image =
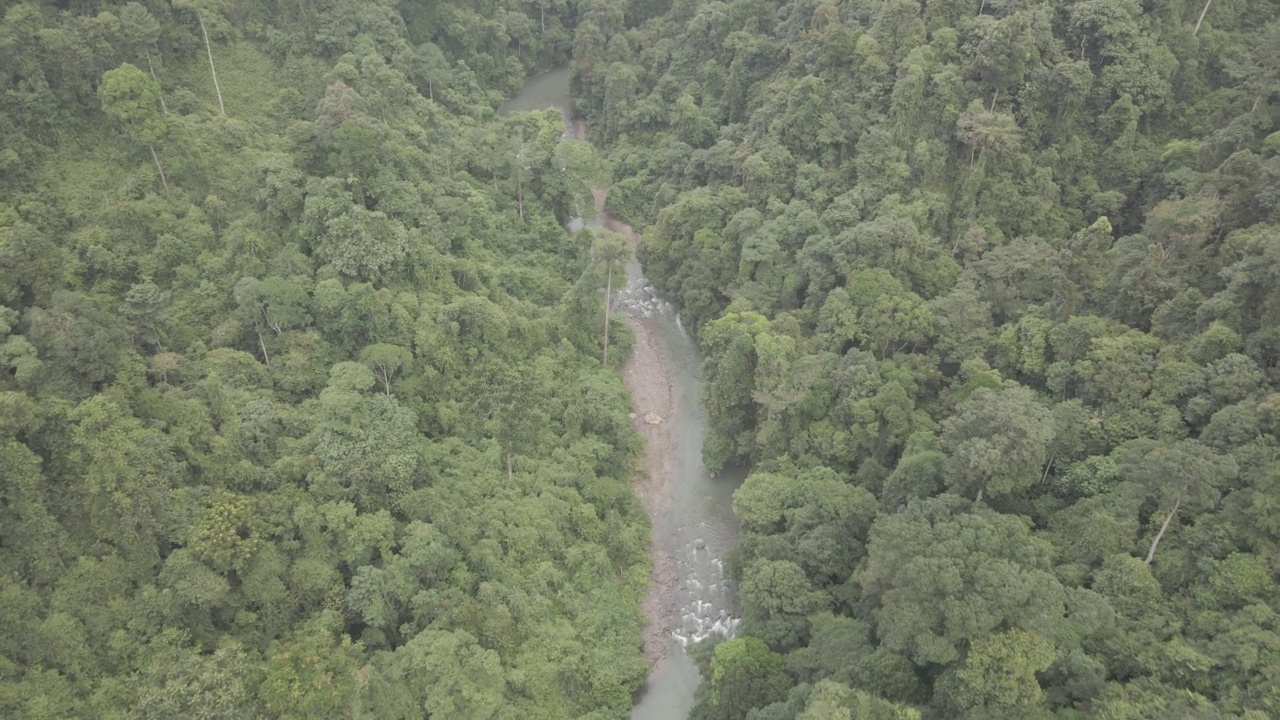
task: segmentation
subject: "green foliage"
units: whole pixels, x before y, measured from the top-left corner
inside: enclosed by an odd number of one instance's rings
[[[599,366],[599,305],[578,313],[574,282],[595,275],[582,239],[563,232],[563,222],[610,171],[587,143],[565,142],[558,112],[499,118],[494,109],[533,71],[567,61],[576,6],[506,2],[482,9],[455,2],[409,7],[378,0],[369,4],[10,4],[0,11],[0,146],[0,545],[0,715],[37,718],[622,717],[645,675],[638,605],[648,573],[646,524],[629,484],[638,441],[618,374]],[[618,332],[617,357],[630,347]]]
[[[733,502],[742,527],[739,563],[745,631],[783,653],[794,686],[787,698],[750,711],[753,718],[876,716],[860,694],[913,703],[934,717],[1270,717],[1270,693],[1250,694],[1224,670],[1236,655],[1215,637],[1238,620],[1251,648],[1269,643],[1270,631],[1247,608],[1276,607],[1260,562],[1278,550],[1274,383],[1280,380],[1276,274],[1279,23],[1274,0],[1180,6],[1123,2],[759,3],[675,2],[581,25],[576,33],[578,105],[614,162],[610,209],[646,229],[639,253],[649,276],[677,302],[705,352],[708,467],[747,464],[752,469]]]
[[[939,682],[938,692],[956,715],[963,717],[1025,717],[1042,702],[1042,692],[1035,675],[1047,669],[1055,658],[1053,642],[1029,632],[1014,630],[983,638],[972,645],[954,673]]]
[[[713,720],[743,717],[752,708],[765,706],[782,699],[786,695],[787,680],[782,670],[782,657],[768,648],[762,640],[752,637],[729,639],[717,645],[710,662],[708,681],[698,691],[705,699],[693,716]]]
[[[884,516],[872,527],[866,562],[855,577],[864,598],[874,603],[880,642],[892,650],[904,653],[919,665],[952,662],[959,657],[962,648],[1004,626],[1053,633],[1064,614],[1064,588],[1049,572],[1049,545],[1034,538],[1018,519],[989,511],[963,512],[963,502],[954,496],[942,495],[935,499],[913,502],[904,513]]]
[[[695,718],[1280,717],[1276,565],[1280,544],[1280,295],[1276,291],[1280,180],[1279,25],[1275,0],[1186,5],[1106,0],[1030,3],[587,2],[373,3],[6,3],[0,26],[0,460],[0,711],[7,717],[623,717],[646,669],[639,652],[648,535],[628,482],[637,442],[618,377],[600,364],[602,335],[624,356],[629,336],[597,300],[620,256],[560,228],[611,175],[608,209],[646,228],[637,254],[656,283],[677,301],[706,354],[707,466],[755,465],[733,502],[744,526],[738,568],[746,634],[715,646]],[[562,137],[559,113],[494,114],[531,71],[570,62],[578,110],[608,154]]]
[[[165,134],[165,124],[159,109],[160,88],[156,81],[131,64],[127,63],[105,73],[98,88],[98,96],[102,103],[102,110],[124,130],[126,134],[140,144],[153,145],[162,140]]]
[[[1053,436],[1052,416],[1031,390],[1011,382],[998,393],[986,388],[979,388],[956,408],[956,413],[943,423],[942,447],[950,452],[948,488],[958,494],[968,495],[976,492],[980,497],[988,491],[994,498],[1030,487],[1037,479],[1037,472],[1046,458],[1048,445]]]

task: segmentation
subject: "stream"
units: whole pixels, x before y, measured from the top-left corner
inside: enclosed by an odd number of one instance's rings
[[[702,462],[702,447],[706,432],[706,413],[700,401],[702,390],[701,357],[690,333],[685,329],[675,308],[654,289],[634,256],[627,267],[627,286],[613,296],[614,309],[624,313],[637,339],[631,356],[621,369],[636,415],[636,428],[645,438],[644,466],[649,477],[636,487],[652,523],[653,584],[644,606],[650,625],[645,635],[645,651],[651,671],[645,687],[637,694],[631,720],[676,720],[687,717],[694,705],[694,693],[702,678],[684,648],[714,635],[732,637],[739,623],[736,590],[723,571],[723,558],[738,545],[738,526],[730,501],[744,474],[727,472],[713,479]],[[558,68],[530,78],[519,93],[501,106],[500,114],[551,108],[559,108],[566,119],[567,134],[571,134],[570,69]],[[569,228],[606,226],[635,240],[635,230],[600,211],[594,220],[574,219]],[[603,194],[598,192],[597,206],[603,208]],[[654,413],[661,422],[645,422]]]

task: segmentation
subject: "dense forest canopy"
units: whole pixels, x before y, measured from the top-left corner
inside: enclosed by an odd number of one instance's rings
[[[589,235],[568,236],[561,224],[606,169],[587,143],[560,140],[564,121],[556,111],[499,118],[494,109],[531,72],[568,61],[577,8],[562,2],[94,2],[0,1],[0,578],[0,715],[9,718],[620,718],[646,673],[637,606],[648,576],[647,524],[629,484],[637,441],[618,374],[600,363],[604,274]],[[614,358],[626,353],[630,335],[618,322]]]
[[[739,638],[696,647],[706,676],[695,717],[716,719],[1035,718],[1258,720],[1280,716],[1280,10],[1275,0],[958,0],[633,0],[438,2],[0,2],[0,698],[0,713],[19,718],[623,718],[645,673],[637,605],[648,575],[646,522],[628,485],[637,441],[614,367],[631,342],[624,323],[613,319],[611,365],[600,363],[608,252],[561,226],[611,171],[610,210],[647,229],[639,253],[650,275],[680,304],[707,357],[708,466],[753,468],[733,503],[744,533],[735,562],[745,615]],[[558,112],[499,117],[494,109],[530,72],[570,62],[577,106],[608,159],[563,135]]]
[[[584,19],[574,34],[577,105],[613,161],[612,212],[649,228],[639,252],[650,276],[678,301],[707,355],[708,465],[749,464],[753,471],[733,502],[744,532],[736,567],[745,612],[740,637],[700,650],[706,679],[696,718],[768,720],[834,718],[1249,718],[1280,718],[1280,165],[1280,5],[1273,1],[1054,0],[673,0],[631,3],[613,16]]]

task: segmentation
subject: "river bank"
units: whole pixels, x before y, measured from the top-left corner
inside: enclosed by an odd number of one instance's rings
[[[621,368],[622,381],[630,394],[637,430],[645,440],[642,467],[635,480],[634,488],[653,524],[665,511],[661,504],[672,476],[671,453],[673,445],[666,419],[672,417],[674,403],[662,352],[655,346],[661,338],[641,320],[628,315],[628,322],[636,337],[633,351]],[[653,562],[650,587],[640,608],[648,620],[643,637],[645,657],[652,673],[671,648],[672,612],[674,605],[674,593],[678,580],[673,554],[654,538],[651,542],[650,552]],[[664,421],[652,425],[643,419],[651,412]]]
[[[738,624],[736,587],[724,574],[723,557],[738,545],[738,524],[732,513],[732,495],[743,479],[739,473],[724,473],[713,479],[702,462],[701,451],[706,432],[706,415],[702,405],[702,359],[692,337],[683,326],[676,311],[647,280],[633,253],[640,238],[635,229],[606,213],[607,188],[593,189],[594,220],[575,219],[569,227],[603,227],[626,236],[632,250],[625,287],[615,290],[611,306],[625,317],[636,339],[631,353],[619,370],[631,400],[636,428],[646,442],[632,487],[651,521],[651,583],[640,608],[648,621],[643,633],[643,651],[651,673],[632,710],[632,720],[677,720],[689,716],[701,675],[683,648],[714,635],[732,637]],[[564,67],[531,77],[520,94],[503,105],[502,113],[557,107],[566,118],[568,137],[586,141],[586,124],[580,119],[569,120],[570,70]]]
[[[672,465],[674,446],[669,420],[676,412],[671,369],[659,329],[627,303],[619,303],[635,339],[631,353],[620,368],[621,377],[631,399],[635,428],[645,441],[641,467],[633,481],[633,487],[647,514],[654,532],[650,542],[650,553],[653,563],[649,589],[640,607],[648,622],[643,635],[644,654],[652,675],[671,648],[675,595],[678,579],[674,554],[659,541],[656,530],[659,519],[668,515],[662,501],[668,497],[674,469]],[[643,278],[635,253],[640,237],[636,229],[605,212],[608,188],[594,188],[592,192],[596,223],[627,238],[631,253],[627,268],[628,282],[623,294],[633,293],[642,287]],[[578,118],[571,123],[571,134],[576,139],[586,141],[586,124]],[[646,417],[660,417],[659,423],[646,422]]]

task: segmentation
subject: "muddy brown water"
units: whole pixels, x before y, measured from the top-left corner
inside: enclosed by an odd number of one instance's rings
[[[687,717],[694,704],[694,693],[702,678],[685,648],[713,636],[732,637],[739,622],[736,589],[724,573],[724,557],[738,545],[738,524],[731,511],[731,496],[744,477],[740,471],[712,478],[702,461],[702,446],[707,432],[706,413],[702,405],[702,359],[691,335],[682,324],[678,312],[644,276],[643,268],[633,258],[627,268],[627,286],[612,299],[616,310],[624,312],[637,338],[633,352],[621,371],[631,396],[638,431],[645,437],[644,475],[637,479],[636,489],[651,518],[654,562],[653,585],[643,607],[650,623],[645,634],[645,652],[651,672],[633,707],[632,720],[677,720]],[[560,109],[566,119],[568,134],[582,136],[582,123],[570,123],[569,68],[557,68],[529,78],[521,92],[500,107],[501,114],[552,108]],[[602,212],[605,192],[596,192],[597,218],[573,220],[568,230],[605,226],[637,240],[635,230]],[[650,412],[662,419],[655,424],[644,421]]]

